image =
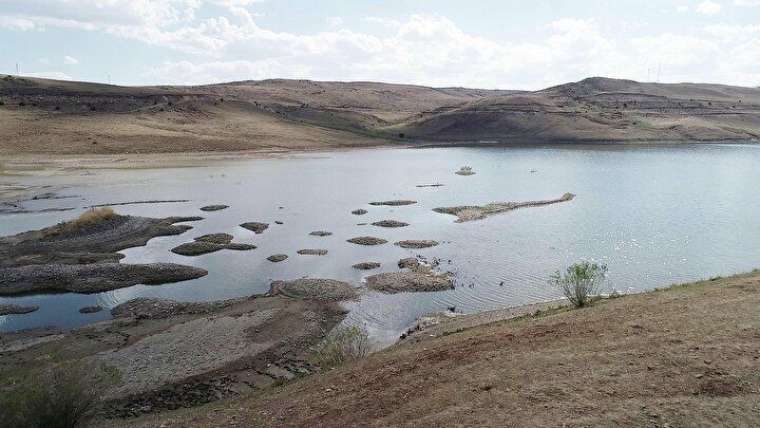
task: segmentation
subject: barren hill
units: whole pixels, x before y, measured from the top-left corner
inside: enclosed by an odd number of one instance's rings
[[[681,140],[747,140],[760,136],[760,89],[704,84],[660,84],[601,78],[591,78],[534,92],[429,87],[367,82],[321,82],[279,79],[193,86],[126,87],[101,84],[6,76],[0,79],[0,153],[108,153],[302,149],[375,145],[393,142],[523,142]]]
[[[668,140],[699,140],[756,139],[760,133],[760,89],[701,84],[661,84],[602,78],[590,78],[579,82],[562,85],[535,92],[487,97],[448,111],[430,115],[423,115],[395,126],[398,131],[406,134],[411,138],[460,141],[484,140],[529,142],[535,141],[607,141]]]

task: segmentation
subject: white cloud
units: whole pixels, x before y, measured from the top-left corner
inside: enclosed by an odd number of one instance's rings
[[[680,5],[675,9],[680,13],[684,13],[689,11],[689,7],[685,5]]]
[[[349,31],[344,29],[305,36],[270,32],[256,28],[240,29],[222,43],[225,49],[235,52],[253,48],[267,58],[262,60],[236,59],[192,62],[184,61],[166,63],[147,71],[146,78],[168,83],[195,83],[280,77],[344,80],[376,80],[428,84],[444,86],[536,87],[568,79],[591,67],[597,74],[611,74],[616,70],[608,65],[621,63],[613,45],[599,31],[594,21],[571,19],[558,20],[547,27],[549,36],[541,43],[502,43],[466,33],[446,17],[415,15],[402,22],[393,23],[392,32],[381,37]],[[270,51],[259,45],[273,45],[277,48]]]
[[[79,63],[79,60],[73,57],[66,55],[68,56],[64,56],[64,64],[69,65],[75,65]]]
[[[266,59],[258,61],[239,60],[235,61],[215,61],[196,64],[188,61],[168,62],[147,71],[145,76],[153,80],[157,80],[164,83],[177,84],[199,84],[218,83],[237,80],[258,80],[275,77],[290,78],[304,78],[309,76],[310,68],[272,59]]]
[[[24,31],[36,29],[35,23],[32,20],[18,17],[10,16],[0,16],[0,28],[4,29]]]
[[[194,19],[195,11],[201,6],[201,0],[165,0],[161,1],[149,0],[78,0],[74,1],[66,0],[3,0],[3,15],[27,16],[31,21],[37,18],[44,18],[64,20],[75,24],[104,26],[109,25],[149,25],[163,27],[179,22]]]
[[[205,0],[214,7],[204,9],[204,0],[83,0],[40,0],[36,1],[0,0],[4,5],[0,18],[0,26],[39,30],[51,27],[96,32],[176,51],[172,56],[184,59],[153,65],[146,65],[138,83],[166,83],[189,84],[280,77],[326,80],[371,80],[445,86],[461,86],[533,89],[594,75],[599,75],[644,80],[648,69],[662,66],[662,81],[715,81],[756,86],[760,81],[760,71],[753,61],[760,36],[760,26],[715,25],[702,28],[691,28],[688,34],[653,32],[649,26],[620,23],[607,27],[592,19],[564,18],[533,28],[529,39],[500,40],[466,31],[449,18],[437,15],[413,15],[394,19],[367,17],[357,21],[368,29],[351,30],[343,20],[333,19],[327,31],[306,34],[290,31],[273,31],[260,26],[253,11],[256,0]],[[699,5],[703,10],[720,8],[720,4],[706,1]]]
[[[716,14],[720,12],[722,8],[721,4],[714,2],[710,0],[705,0],[697,5],[696,10],[699,14],[710,15]]]
[[[742,7],[755,7],[760,6],[760,0],[734,0],[734,5]]]

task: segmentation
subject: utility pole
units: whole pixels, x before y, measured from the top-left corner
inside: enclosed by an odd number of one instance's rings
[[[19,64],[17,61],[16,66],[16,75],[20,75],[20,71]]]

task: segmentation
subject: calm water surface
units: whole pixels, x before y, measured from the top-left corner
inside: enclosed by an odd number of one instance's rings
[[[0,332],[47,325],[71,327],[107,318],[109,308],[140,295],[190,301],[222,299],[267,292],[271,280],[308,276],[341,279],[360,285],[363,277],[377,272],[397,270],[396,261],[416,254],[443,259],[442,268],[456,273],[457,289],[440,293],[365,294],[359,302],[347,304],[352,310],[346,322],[363,324],[378,340],[390,341],[422,314],[452,307],[467,313],[559,298],[560,294],[546,283],[550,273],[580,259],[601,261],[609,265],[609,286],[621,292],[635,292],[675,283],[745,271],[760,266],[760,167],[760,145],[663,145],[640,147],[606,146],[554,146],[523,148],[445,148],[420,150],[384,149],[301,155],[285,159],[250,159],[204,167],[143,170],[92,170],[54,178],[12,177],[9,182],[66,185],[60,193],[77,197],[34,202],[29,208],[78,207],[75,211],[0,216],[0,236],[42,227],[77,216],[84,205],[150,199],[187,199],[191,202],[116,207],[118,213],[147,216],[202,215],[207,219],[192,223],[194,229],[180,236],[154,238],[145,247],[126,249],[124,263],[171,262],[200,266],[210,271],[208,277],[176,284],[132,287],[93,295],[63,294],[0,298],[0,303],[39,304],[40,310],[29,315],[0,317]],[[569,203],[520,210],[469,223],[454,223],[455,217],[432,212],[434,207],[557,198],[567,191],[578,195]],[[177,256],[168,250],[199,235],[224,231],[235,236],[235,241],[255,244],[259,248],[246,252],[223,251],[198,257]],[[391,244],[400,239],[436,239],[442,245],[426,250],[405,250]],[[366,248],[345,241],[360,234],[386,238],[390,244]],[[371,207],[369,201],[414,198],[416,205],[397,207]],[[237,226],[246,220],[272,223],[264,234],[256,235]],[[394,230],[359,224],[394,218],[411,224]],[[382,269],[366,272],[350,268],[360,261],[381,261]],[[327,256],[298,256],[295,251],[304,248],[326,248]],[[79,315],[79,307],[98,304],[106,309],[99,314]],[[232,206],[226,210],[203,214],[198,207],[220,203]],[[478,174],[466,178],[452,174],[462,165],[471,165]],[[266,257],[279,252],[291,256],[283,263],[268,263]],[[312,230],[329,230],[335,234],[324,238],[307,235]],[[366,216],[351,215],[351,209],[368,208]],[[443,183],[445,187],[417,188],[416,184]]]

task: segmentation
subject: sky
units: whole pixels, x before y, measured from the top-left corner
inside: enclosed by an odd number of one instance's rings
[[[760,0],[575,0],[469,0],[0,0],[0,73],[16,74],[17,65],[22,75],[132,85],[199,84],[251,79],[282,78],[352,81],[376,81],[428,85],[533,90],[594,76],[665,82],[703,82],[760,87]]]

